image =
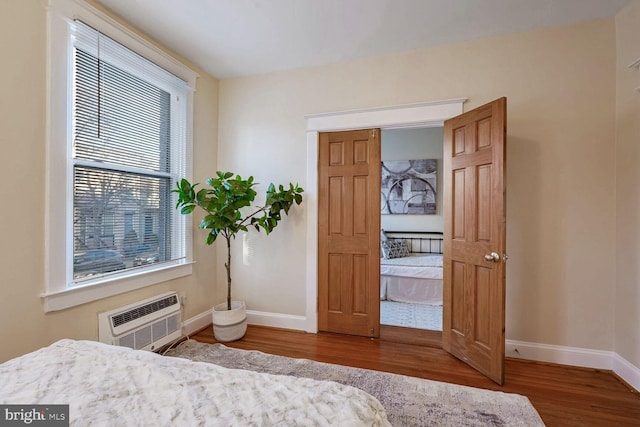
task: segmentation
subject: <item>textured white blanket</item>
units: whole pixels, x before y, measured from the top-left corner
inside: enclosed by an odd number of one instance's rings
[[[153,353],[112,346],[89,341],[62,340],[47,347],[9,361],[0,365],[0,404],[69,404],[71,425],[94,426],[298,426],[340,425],[345,426],[388,426],[385,410],[375,398],[356,388],[331,382],[229,369],[211,364],[160,356]]]

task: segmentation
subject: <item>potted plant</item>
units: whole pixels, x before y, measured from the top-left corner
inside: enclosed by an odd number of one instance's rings
[[[264,230],[267,235],[276,227],[282,218],[281,211],[287,214],[294,203],[298,205],[302,202],[303,189],[290,183],[288,189],[281,185],[276,188],[273,183],[268,186],[264,206],[251,206],[257,194],[253,188],[256,184],[252,175],[246,180],[232,173],[218,171],[215,178],[209,178],[206,183],[210,188],[197,189],[198,183],[192,185],[186,178],[179,181],[174,192],[178,194],[178,200],[176,208],[180,208],[182,214],[190,214],[198,207],[207,213],[198,227],[209,231],[204,242],[210,246],[220,235],[226,240],[227,252],[227,260],[225,264],[227,277],[227,301],[213,307],[213,323],[214,335],[218,341],[232,341],[242,338],[246,330],[246,308],[243,301],[232,301],[231,292],[231,241],[239,232],[247,232],[250,225],[258,231]]]

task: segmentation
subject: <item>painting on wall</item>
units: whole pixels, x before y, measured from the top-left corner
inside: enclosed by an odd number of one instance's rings
[[[437,161],[433,159],[419,159],[413,160],[382,161],[382,177],[381,214],[403,214],[436,215],[436,177]]]

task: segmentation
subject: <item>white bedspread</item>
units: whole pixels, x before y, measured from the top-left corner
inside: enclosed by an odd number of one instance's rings
[[[112,346],[90,341],[62,340],[47,347],[9,361],[0,365],[0,404],[70,404],[70,425],[91,426],[292,426],[296,425],[389,426],[385,411],[376,398],[358,389],[332,382],[228,369],[216,365],[160,356],[153,353]]]
[[[443,266],[442,255],[433,255],[413,254],[412,256],[392,259],[381,259],[381,275],[419,278],[430,279],[443,279]]]

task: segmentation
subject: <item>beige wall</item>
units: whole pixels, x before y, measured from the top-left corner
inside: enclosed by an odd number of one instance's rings
[[[209,309],[215,299],[212,281],[216,270],[213,263],[215,249],[204,245],[199,238],[194,245],[196,262],[192,276],[58,312],[45,314],[40,296],[44,289],[44,194],[46,87],[46,1],[0,1],[0,55],[2,62],[0,69],[0,195],[2,206],[0,213],[0,288],[2,297],[0,303],[0,361],[41,347],[61,338],[97,339],[97,313],[169,290],[187,291],[188,302],[182,317],[186,319]],[[217,145],[218,81],[201,70],[195,70],[202,76],[198,79],[194,107],[194,177],[201,181],[215,168]]]
[[[525,341],[606,350],[613,349],[615,269],[615,156],[614,149],[615,71],[615,31],[613,18],[583,24],[499,37],[338,64],[221,81],[220,88],[219,167],[256,176],[260,182],[298,180],[303,186],[307,175],[304,114],[467,97],[466,111],[502,96],[508,96],[508,207],[507,338]],[[255,263],[234,272],[238,296],[246,299],[250,309],[304,316],[305,278],[306,211],[302,208],[269,237],[257,237],[252,244]],[[236,259],[241,258],[242,242],[234,244]]]
[[[640,319],[640,221],[640,92],[636,90],[640,85],[640,71],[628,67],[640,58],[640,0],[633,0],[616,17],[617,70],[616,139],[616,219],[617,223],[616,246],[617,275],[615,325],[615,351],[625,359],[640,367],[640,335],[639,331]]]
[[[600,20],[584,24],[506,36],[357,61],[219,82],[201,70],[195,99],[194,178],[201,182],[218,168],[255,176],[264,191],[268,182],[298,181],[304,187],[307,170],[304,114],[467,97],[466,111],[501,96],[508,96],[508,207],[507,338],[526,341],[616,351],[640,367],[638,253],[640,248],[638,146],[638,94],[629,89],[640,84],[637,74],[625,67],[638,58],[640,11],[635,0],[615,19]],[[215,268],[215,248],[202,244],[202,233],[194,232],[196,265],[192,276],[59,312],[44,314],[39,294],[44,291],[44,194],[46,70],[46,0],[0,2],[0,42],[3,65],[0,69],[0,197],[2,201],[0,263],[0,324],[0,361],[48,344],[59,338],[97,339],[96,313],[171,289],[186,290],[189,297],[183,319],[199,314],[224,297],[224,269]],[[254,233],[233,243],[236,297],[246,299],[250,309],[296,315],[305,314],[306,209],[303,203],[268,237]],[[217,276],[218,292],[210,285]],[[219,262],[225,251],[217,250]],[[11,43],[21,33],[20,43]]]

